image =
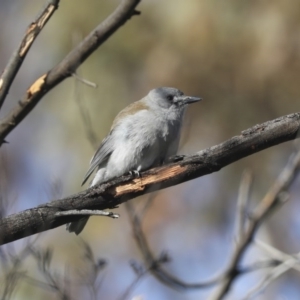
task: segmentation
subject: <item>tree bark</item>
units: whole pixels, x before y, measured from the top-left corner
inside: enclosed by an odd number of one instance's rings
[[[209,174],[215,172],[228,165],[242,158],[281,143],[298,138],[298,133],[300,126],[300,113],[293,113],[252,127],[244,131],[238,136],[236,136],[220,144],[201,151],[192,156],[188,156],[179,161],[143,172],[139,178],[134,178],[130,175],[120,177],[110,181],[88,189],[77,194],[61,199],[53,201],[6,217],[0,220],[0,244],[5,244],[34,234],[40,232],[58,227],[69,222],[78,220],[81,216],[59,216],[55,214],[62,211],[89,209],[90,210],[98,210],[111,209],[124,202],[141,195],[172,186]]]

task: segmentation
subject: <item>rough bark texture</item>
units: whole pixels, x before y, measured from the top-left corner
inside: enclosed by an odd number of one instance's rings
[[[275,145],[281,143],[297,138],[300,125],[300,113],[294,113],[280,118],[257,125],[226,141],[220,144],[201,151],[192,156],[186,157],[182,160],[162,167],[152,169],[142,173],[140,178],[136,178],[132,179],[132,176],[124,176],[63,199],[53,201],[40,206],[17,213],[4,218],[0,222],[0,244],[8,243],[36,233],[51,229],[76,220],[81,217],[75,216],[56,216],[55,214],[60,211],[88,209],[111,209],[122,203],[140,195],[175,185],[199,177],[215,172],[228,165],[242,158]]]

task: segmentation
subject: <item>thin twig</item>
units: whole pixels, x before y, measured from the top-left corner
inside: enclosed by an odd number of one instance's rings
[[[22,250],[17,253],[11,252],[12,248],[11,247],[10,251],[6,257],[10,260],[7,263],[4,274],[4,279],[1,286],[2,288],[2,292],[1,299],[10,299],[20,279],[23,279],[27,272],[22,270],[23,264],[25,260],[31,253],[31,246],[35,243],[39,236],[37,236],[33,239],[29,239],[24,246]]]
[[[284,261],[288,260],[292,258],[298,260],[299,262],[300,255],[299,253],[295,254],[287,254],[269,245],[258,239],[255,239],[254,244],[259,247],[259,249],[265,252],[270,257],[279,261]],[[296,266],[298,265],[294,266],[294,269],[300,272],[300,266]]]
[[[226,272],[227,276],[226,277],[216,291],[211,295],[210,300],[218,300],[223,299],[230,289],[236,277],[239,275],[238,270],[238,266],[246,251],[250,245],[257,230],[262,223],[271,212],[286,200],[286,195],[282,192],[286,192],[294,180],[299,171],[300,157],[300,151],[297,153],[293,153],[290,157],[288,163],[275,182],[269,190],[261,202],[254,211],[249,222],[242,239],[237,246],[232,255]]]
[[[106,216],[112,218],[119,218],[119,214],[115,214],[115,213],[109,211],[95,210],[90,210],[84,209],[82,210],[75,210],[61,211],[54,214],[57,216],[69,216],[78,215],[97,216]]]
[[[122,0],[122,1],[113,13],[100,24],[76,47],[56,66],[48,72],[36,80],[28,89],[26,93],[20,101],[18,105],[12,109],[4,119],[0,122],[0,147],[5,138],[32,110],[47,92],[48,92],[65,79],[71,76],[81,64],[121,26],[134,15],[140,14],[135,9],[141,0]]]
[[[60,300],[61,299],[66,300],[71,299],[70,295],[69,295],[64,287],[64,283],[66,279],[65,277],[62,279],[60,275],[51,269],[52,253],[53,255],[52,249],[48,248],[44,249],[39,249],[35,247],[31,247],[31,253],[32,255],[35,259],[37,263],[39,271],[43,276],[45,278],[46,282],[52,290],[52,291],[56,293]],[[36,284],[40,283],[40,288],[45,288],[43,284],[43,282],[40,282],[36,281]]]
[[[118,299],[119,300],[126,300],[141,281],[149,272],[149,270],[143,270],[134,280],[126,289],[123,293]]]
[[[199,283],[187,283],[177,278],[166,271],[162,269],[161,265],[157,263],[157,260],[152,253],[149,247],[148,243],[144,234],[141,227],[140,219],[136,214],[132,205],[130,202],[126,202],[125,206],[132,225],[131,227],[133,231],[135,240],[143,256],[145,262],[149,270],[158,280],[167,285],[175,289],[180,289],[178,290],[187,289],[195,289],[208,287],[213,285],[221,279],[219,276],[205,282]]]
[[[29,283],[38,287],[42,289],[49,290],[51,291],[55,289],[55,287],[49,283],[45,282],[42,281],[32,277],[26,274],[25,273],[24,278]]]
[[[172,275],[163,269],[160,263],[158,263],[159,259],[155,258],[150,249],[144,233],[141,226],[140,218],[136,214],[131,203],[127,202],[125,205],[127,211],[131,222],[135,240],[142,254],[148,270],[160,281],[170,287],[177,290],[183,290],[205,288],[212,286],[220,282],[226,278],[227,274],[223,271],[209,280],[203,282],[195,283],[188,283],[181,280]],[[278,262],[275,260],[266,260],[268,261],[263,261],[252,264],[239,269],[238,272],[240,274],[244,274],[252,272],[271,267],[277,266]]]
[[[150,208],[153,203],[155,199],[158,194],[158,192],[154,192],[149,195],[148,199],[146,199],[144,204],[142,208],[140,209],[139,213],[139,217],[140,219],[144,219],[144,217]]]
[[[58,7],[60,0],[49,0],[45,7],[33,22],[29,25],[23,38],[18,48],[14,51],[9,60],[0,78],[0,109],[3,104],[11,85],[25,58],[33,43],[39,34],[53,14]]]
[[[245,170],[243,174],[240,186],[238,198],[237,203],[237,211],[236,216],[237,214],[236,227],[236,239],[238,243],[241,240],[244,233],[246,224],[247,216],[247,205],[249,201],[250,196],[250,192],[252,181],[252,175],[249,171]]]
[[[97,84],[93,82],[87,80],[81,77],[74,72],[73,74],[72,72],[72,75],[75,79],[84,84],[88,86],[93,88],[97,88]]]
[[[265,217],[272,208],[273,205],[277,205],[279,198],[281,192],[287,191],[287,190],[294,180],[299,168],[300,156],[300,151],[294,153],[290,156],[288,164],[280,174],[279,178],[275,182],[268,192],[264,197],[253,213],[252,218],[258,222],[264,219]]]
[[[88,243],[81,239],[79,239],[80,244],[83,246],[84,250],[84,254],[83,258],[85,262],[85,269],[89,270],[86,272],[81,269],[80,269],[78,273],[80,273],[80,283],[84,282],[88,287],[91,294],[90,297],[91,300],[94,299],[94,300],[99,299],[99,290],[104,278],[103,271],[104,271],[106,266],[107,266],[107,262],[105,259],[101,258],[100,259],[96,257],[95,256],[92,250],[92,249]],[[101,274],[103,275],[100,279],[99,275]]]
[[[261,293],[265,290],[265,288],[277,278],[292,268],[294,268],[300,261],[294,258],[290,258],[290,259],[284,261],[279,265],[273,268],[272,270],[268,271],[267,275],[252,289],[248,292],[244,298],[241,299],[245,300],[248,300]]]
[[[91,118],[88,110],[86,104],[85,106],[86,101],[83,101],[83,96],[80,92],[81,90],[76,81],[75,84],[75,95],[74,97],[79,110],[80,116],[83,123],[86,136],[91,145],[96,152],[98,145],[99,147],[99,142],[97,138],[97,136],[94,129],[93,128]]]

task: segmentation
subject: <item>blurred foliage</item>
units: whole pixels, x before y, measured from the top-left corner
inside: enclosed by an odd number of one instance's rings
[[[189,94],[203,97],[204,101],[188,111],[180,153],[189,154],[223,141],[258,123],[299,110],[300,46],[300,2],[296,0],[251,1],[231,0],[186,0],[144,0],[140,5],[141,15],[133,18],[91,56],[78,70],[79,75],[98,84],[98,89],[89,88],[73,78],[68,79],[48,94],[28,117],[8,138],[9,144],[1,148],[1,189],[7,198],[15,201],[6,213],[10,213],[42,203],[58,196],[55,187],[59,186],[59,196],[77,192],[94,150],[87,139],[76,100],[80,100],[87,107],[100,143],[108,132],[115,115],[128,104],[144,96],[150,89],[160,86],[174,86]],[[240,177],[245,168],[251,169],[255,178],[253,202],[259,201],[285,163],[294,143],[287,143],[249,157],[219,172],[167,190],[159,193],[144,220],[144,228],[154,251],[168,250],[174,259],[169,267],[180,277],[193,281],[207,277],[227,263],[226,256],[232,248],[232,230],[236,198]],[[62,0],[60,6],[35,43],[13,85],[1,115],[5,115],[25,92],[27,87],[39,76],[54,66],[93,28],[114,10],[119,1],[97,0]],[[100,256],[109,258],[106,277],[100,290],[105,299],[116,299],[135,278],[128,262],[131,258],[140,257],[130,233],[130,227],[124,210],[120,206],[121,220],[115,221],[92,217],[82,236]],[[0,0],[0,69],[4,68],[10,54],[14,50],[27,26],[41,7],[41,0]],[[299,210],[299,189],[295,187],[290,202],[267,223],[263,236],[277,247],[288,252],[299,250],[300,225],[295,212]],[[60,228],[43,234],[43,245],[52,245],[57,265],[62,261],[77,269],[81,263],[77,238]],[[198,299],[208,291],[181,294],[164,287],[151,278],[136,288],[136,294],[144,294],[146,299]],[[291,273],[276,282],[261,299],[275,299],[276,294],[291,299],[294,292],[300,293],[299,286],[288,282]],[[33,298],[36,287],[18,289],[20,298],[23,292]],[[239,299],[241,288],[237,288],[230,299]],[[140,204],[144,200],[138,199],[135,203]],[[42,298],[40,290],[37,299]]]

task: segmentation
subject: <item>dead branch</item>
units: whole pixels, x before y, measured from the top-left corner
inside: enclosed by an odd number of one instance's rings
[[[55,228],[64,224],[78,220],[79,216],[73,215],[60,216],[56,213],[63,211],[88,209],[89,210],[101,210],[114,208],[120,204],[138,196],[178,184],[215,172],[228,165],[242,158],[263,150],[275,145],[297,138],[300,125],[300,113],[294,113],[255,126],[228,140],[218,145],[208,148],[174,163],[142,172],[140,178],[134,178],[130,175],[120,177],[106,183],[99,185],[63,199],[57,200],[11,215],[0,220],[0,235],[1,239],[0,244],[4,244],[47,230]],[[264,215],[259,210],[254,215]],[[254,230],[258,224],[254,222],[252,225]],[[239,250],[243,250],[244,245]]]
[[[3,72],[0,78],[0,108],[1,108],[7,95],[11,85],[25,58],[33,43],[39,34],[53,14],[58,7],[60,0],[48,0],[48,3],[35,20],[29,25],[23,38],[20,44],[11,56],[8,63]]]
[[[140,14],[135,9],[141,0],[123,0],[113,13],[101,23],[76,47],[57,65],[48,72],[36,80],[28,89],[25,94],[16,107],[11,110],[8,115],[4,118],[0,124],[0,147],[6,136],[28,115],[41,99],[44,95],[61,82],[68,77],[72,76],[78,67],[102,44],[119,28],[134,15]]]

